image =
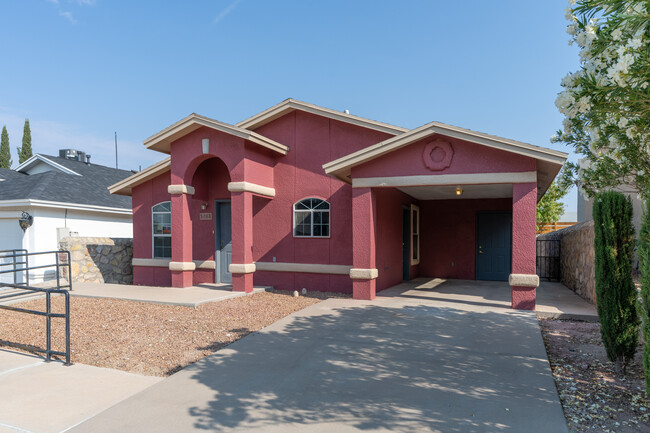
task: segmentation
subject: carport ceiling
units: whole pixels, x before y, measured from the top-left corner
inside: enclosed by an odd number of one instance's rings
[[[483,184],[481,185],[461,185],[463,192],[461,196],[456,195],[457,185],[431,186],[402,187],[398,189],[416,199],[421,200],[459,199],[475,199],[498,198],[512,198],[512,184]]]

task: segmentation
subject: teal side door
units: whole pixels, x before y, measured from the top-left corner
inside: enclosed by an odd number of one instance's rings
[[[477,217],[476,274],[476,280],[507,281],[511,272],[512,254],[512,214],[509,212],[478,212]]]

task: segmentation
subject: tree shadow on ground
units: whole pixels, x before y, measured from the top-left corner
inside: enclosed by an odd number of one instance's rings
[[[196,429],[216,431],[249,430],[297,431],[320,427],[323,431],[350,430],[477,432],[499,431],[558,432],[567,431],[534,313],[469,312],[458,309],[421,305],[407,305],[388,307],[377,305],[341,306],[326,313],[313,315],[314,308],[302,311],[264,331],[250,335],[181,372],[200,384],[211,396],[206,404],[188,408]]]

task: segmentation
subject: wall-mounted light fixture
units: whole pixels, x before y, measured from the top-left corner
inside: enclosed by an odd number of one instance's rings
[[[32,216],[28,213],[24,211],[23,211],[20,219],[19,220],[19,224],[22,230],[24,231],[28,228],[33,224],[33,216]]]
[[[205,154],[209,153],[209,148],[210,140],[207,138],[203,138],[202,141],[202,150],[203,154]]]
[[[203,202],[201,205],[201,210],[206,210],[208,206],[208,203],[207,202]]]
[[[461,186],[457,186],[455,191],[457,196],[461,196],[463,193],[463,188]]]

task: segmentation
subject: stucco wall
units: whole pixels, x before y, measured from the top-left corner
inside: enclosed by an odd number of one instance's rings
[[[419,271],[420,275],[440,278],[475,279],[476,275],[476,217],[478,211],[512,211],[512,199],[507,199],[443,200],[421,201],[422,220],[421,224],[422,240],[421,246],[422,254]]]
[[[61,239],[58,247],[71,253],[71,266],[72,282],[112,283],[121,284],[131,284],[133,280],[132,268],[131,264],[133,256],[132,238],[85,237],[69,237]]]
[[[561,257],[561,279],[562,283],[582,297],[595,305],[596,303],[595,285],[594,238],[594,225],[593,220],[574,225],[556,232],[540,235],[537,239],[560,239]]]

